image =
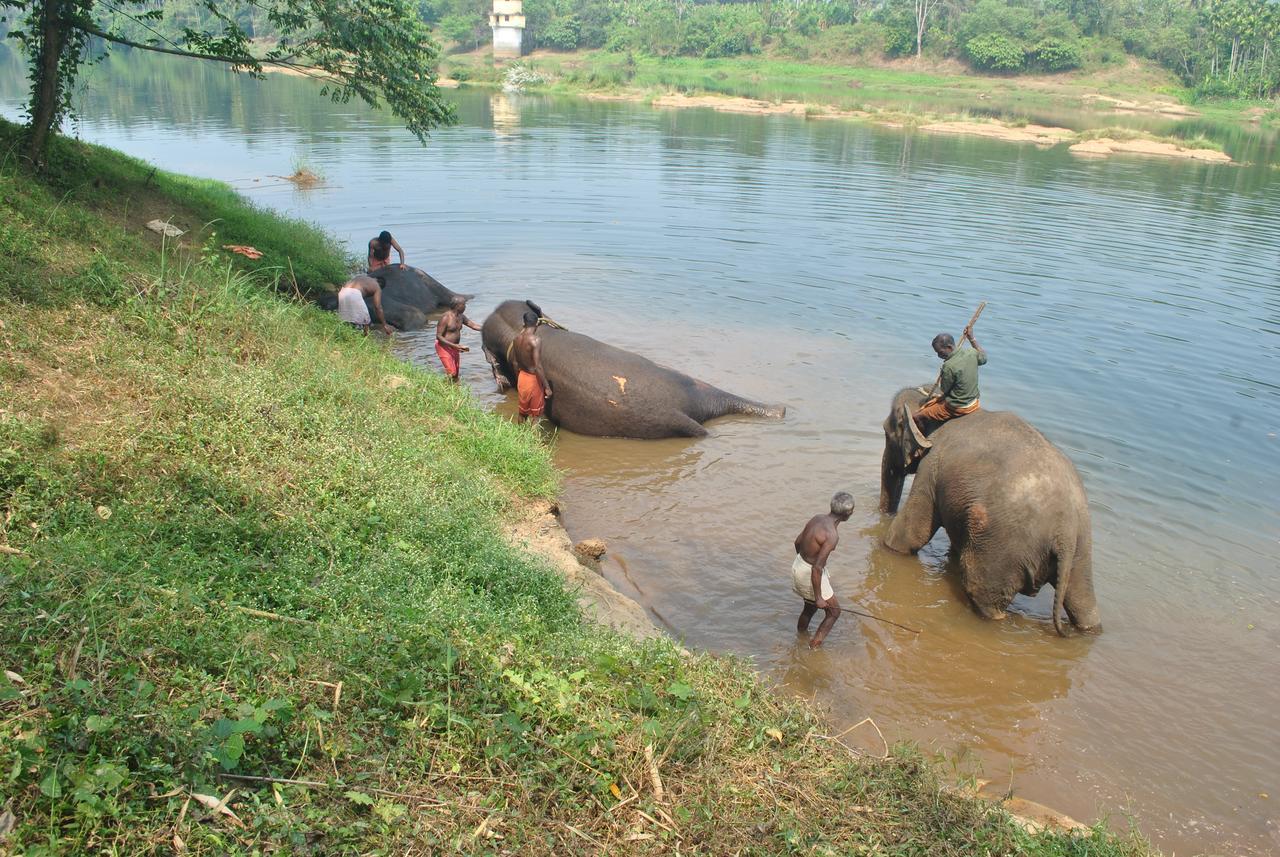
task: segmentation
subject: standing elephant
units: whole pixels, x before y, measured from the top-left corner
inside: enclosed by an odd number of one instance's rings
[[[585,435],[637,438],[698,437],[707,433],[701,422],[728,414],[746,414],[782,418],[786,409],[750,401],[581,334],[543,324],[538,329],[543,367],[554,394],[547,404],[546,417],[563,428]],[[481,326],[484,351],[500,389],[515,383],[515,375],[508,358],[509,345],[523,327],[522,314],[532,308],[541,318],[541,310],[531,302],[511,300],[501,303]]]
[[[899,391],[884,425],[885,443],[882,461],[880,510],[888,515],[897,512],[906,475],[916,473],[904,509],[894,517],[882,542],[889,550],[914,554],[929,542],[940,526],[946,530],[961,570],[963,587],[981,616],[1000,619],[1016,593],[1035,595],[1046,583],[1055,587],[1053,621],[1056,632],[1065,636],[1060,617],[1064,608],[1071,622],[1080,630],[1101,630],[1093,586],[1090,512],[1083,485],[1072,462],[1032,426],[1013,413],[983,410],[945,422],[930,435],[932,446],[925,455],[914,442],[903,405],[914,411],[927,397],[916,387]]]

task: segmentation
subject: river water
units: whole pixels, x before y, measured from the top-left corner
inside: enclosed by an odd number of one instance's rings
[[[1134,821],[1167,852],[1262,854],[1280,852],[1280,184],[1273,137],[1235,129],[1227,149],[1254,162],[1232,167],[1138,159],[1082,160],[1058,150],[849,124],[458,90],[460,124],[421,148],[387,116],[319,100],[309,81],[278,77],[259,84],[212,68],[130,58],[97,67],[80,96],[79,134],[179,171],[228,180],[258,202],[319,223],[360,251],[369,234],[389,228],[418,263],[456,290],[475,293],[475,318],[506,297],[534,298],[560,322],[749,397],[788,405],[784,422],[731,418],[712,423],[709,438],[649,442],[558,436],[555,456],[567,474],[562,505],[570,535],[607,540],[606,576],[690,645],[748,656],[780,684],[825,706],[840,725],[870,716],[890,740],[911,739],[956,767],[1085,820]],[[991,358],[982,375],[984,406],[1018,411],[1068,453],[1082,474],[1093,509],[1096,588],[1106,631],[1096,638],[1057,639],[1047,621],[1052,590],[1018,601],[1006,622],[982,622],[961,599],[942,534],[918,557],[892,556],[876,546],[880,425],[895,388],[931,380],[938,369],[928,341],[940,329],[957,333],[980,300],[989,301],[977,331]],[[918,636],[847,613],[818,653],[797,641],[788,573],[795,533],[842,488],[859,503],[830,567],[841,601],[923,630]],[[482,401],[509,413],[513,403],[495,393],[478,348],[465,356],[463,378]],[[19,114],[21,69],[11,57],[0,62],[0,113]],[[296,158],[326,175],[326,186],[306,193],[270,177],[290,172]],[[430,334],[400,336],[395,348],[433,367]],[[865,726],[851,737],[871,748],[878,740]]]

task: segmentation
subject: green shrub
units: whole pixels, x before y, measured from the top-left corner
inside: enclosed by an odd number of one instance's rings
[[[900,24],[889,24],[884,29],[884,53],[889,56],[899,57],[914,54],[916,47],[916,34],[913,26],[907,26]]]
[[[886,29],[881,25],[873,21],[861,21],[847,28],[848,38],[848,48],[851,54],[858,56],[879,56],[885,53],[888,36]]]
[[[812,55],[812,40],[784,31],[779,37],[776,46],[777,51],[783,55],[796,60],[809,60]]]
[[[1033,39],[1036,28],[1036,19],[1034,14],[1027,8],[1009,6],[999,0],[978,0],[971,10],[960,17],[956,30],[957,37],[962,44],[966,44],[972,39],[991,34],[1000,34],[1022,42]]]
[[[1078,68],[1083,64],[1083,53],[1080,47],[1079,43],[1050,37],[1042,40],[1029,51],[1030,61],[1036,66],[1047,71],[1062,71]]]
[[[990,33],[976,37],[966,42],[965,51],[970,61],[976,68],[995,71],[1016,71],[1023,68],[1025,61],[1025,52],[1022,46],[1012,38],[996,33]]]
[[[581,27],[577,17],[572,15],[551,19],[538,35],[538,42],[543,46],[557,50],[571,51],[579,47],[581,35]]]

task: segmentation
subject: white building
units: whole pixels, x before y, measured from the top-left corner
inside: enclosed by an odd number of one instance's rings
[[[518,57],[522,55],[522,41],[525,24],[521,0],[494,0],[490,20],[493,36],[493,52],[495,57]]]

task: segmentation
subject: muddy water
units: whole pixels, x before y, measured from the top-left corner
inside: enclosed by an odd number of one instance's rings
[[[234,181],[257,201],[316,220],[359,247],[366,236],[386,226],[419,262],[457,290],[477,293],[475,316],[507,296],[536,297],[558,321],[747,396],[788,405],[786,420],[720,419],[706,439],[637,442],[558,435],[555,455],[567,474],[563,505],[571,534],[608,540],[607,576],[690,644],[751,657],[768,675],[850,724],[870,715],[890,739],[909,739],[1017,792],[1086,820],[1129,815],[1167,851],[1264,854],[1280,851],[1280,488],[1280,173],[1267,163],[1233,168],[1139,160],[1079,161],[1062,151],[841,124],[458,92],[462,123],[421,150],[389,120],[351,107],[333,112],[297,79],[256,84],[185,66],[127,63],[96,71],[82,100],[81,134],[180,170]],[[1096,585],[1106,632],[1096,638],[1056,639],[1047,622],[1050,592],[1018,601],[1006,622],[981,622],[962,601],[941,534],[918,558],[889,555],[876,546],[880,425],[893,390],[937,373],[927,340],[938,330],[957,332],[979,300],[990,302],[978,331],[992,358],[981,379],[985,405],[1018,410],[1066,451],[1081,471],[1093,507]],[[919,635],[849,615],[816,654],[796,639],[788,573],[793,535],[840,488],[859,502],[830,568],[843,602],[922,630]],[[327,176],[328,186],[304,195],[271,180],[299,156]],[[464,379],[481,400],[507,412],[476,352],[464,358]],[[399,340],[401,353],[434,367],[429,334]],[[0,82],[0,111],[16,113],[17,91]]]

